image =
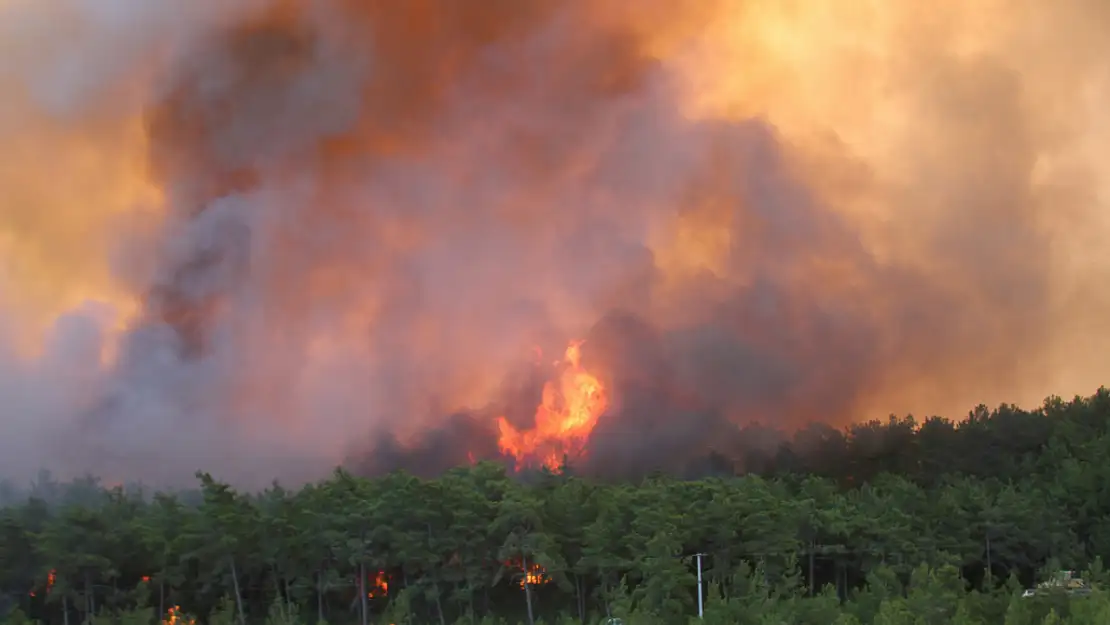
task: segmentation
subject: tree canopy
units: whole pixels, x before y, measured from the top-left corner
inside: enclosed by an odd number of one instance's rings
[[[193,491],[151,493],[137,485],[106,487],[92,477],[61,484],[44,472],[26,492],[7,483],[0,489],[0,614],[8,623],[127,624],[182,621],[232,625],[416,623],[613,623],[653,625],[698,621],[700,570],[705,623],[840,625],[1110,623],[1110,602],[1102,563],[1110,557],[1110,394],[1107,390],[1068,402],[1053,397],[1037,410],[976,408],[963,420],[895,418],[837,429],[815,426],[747,461],[745,475],[719,474],[694,480],[661,475],[616,484],[577,476],[573,469],[517,476],[498,463],[482,462],[427,480],[402,472],[369,478],[338,470],[326,480],[292,489],[276,484],[261,492],[242,492],[202,472]]]

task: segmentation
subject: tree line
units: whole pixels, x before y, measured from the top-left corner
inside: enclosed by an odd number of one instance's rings
[[[92,477],[61,484],[44,472],[28,491],[0,484],[0,612],[6,623],[93,624],[208,623],[215,625],[297,625],[591,623],[666,625],[683,622],[829,625],[1110,623],[1102,562],[1110,560],[1110,391],[1101,388],[1095,395],[1066,402],[1053,397],[1036,410],[976,408],[963,420],[894,418],[839,430],[814,426],[761,457],[748,458],[749,473],[689,480],[656,474],[635,482],[601,482],[565,470],[514,476],[498,463],[481,462],[426,480],[401,472],[367,479],[339,470],[327,479],[292,490],[276,484],[262,492],[241,492],[203,473],[195,490],[150,493],[138,485],[104,487]],[[1088,584],[1081,593],[1057,583],[1029,592],[1061,571],[1075,571]]]

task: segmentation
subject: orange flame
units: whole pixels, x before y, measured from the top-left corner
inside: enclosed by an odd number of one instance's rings
[[[547,575],[545,569],[539,564],[533,563],[528,566],[526,571],[520,562],[506,562],[506,566],[515,569],[519,569],[524,574],[520,577],[519,584],[522,589],[529,585],[533,586],[547,584],[551,580]]]
[[[49,573],[47,573],[47,594],[50,595],[50,589],[54,587],[54,582],[58,577],[58,573],[55,569],[51,568]],[[31,596],[38,596],[32,591],[28,594]]]
[[[527,585],[539,585],[547,583],[549,581],[543,568],[538,565],[531,565],[522,578],[520,584],[523,589]]]
[[[377,596],[387,596],[389,586],[388,577],[384,571],[378,571],[373,577],[368,579],[370,589],[368,592],[368,597],[373,598]]]
[[[538,459],[540,464],[551,469],[558,469],[564,457],[582,457],[589,435],[608,406],[605,390],[599,379],[581,366],[580,348],[584,341],[573,341],[567,347],[563,362],[565,368],[558,381],[549,381],[544,387],[541,405],[537,407],[534,426],[531,430],[521,431],[516,429],[503,417],[498,418],[500,450],[516,458],[518,467]]]
[[[162,625],[196,625],[196,620],[195,619],[182,616],[180,606],[174,605],[167,610],[166,616],[162,621]]]
[[[46,593],[49,594],[55,583],[56,579],[56,569],[51,569],[48,573],[46,587]],[[28,595],[35,598],[36,592],[32,591]]]

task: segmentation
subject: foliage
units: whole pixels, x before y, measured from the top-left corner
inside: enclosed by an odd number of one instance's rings
[[[104,488],[92,477],[62,485],[44,472],[26,494],[5,483],[6,508],[0,509],[0,617],[6,625],[190,623],[264,625],[600,623],[612,618],[626,625],[672,624],[698,620],[697,553],[702,555],[704,622],[712,624],[885,625],[1081,625],[1110,622],[1109,576],[1103,566],[1110,556],[1110,392],[1102,391],[1070,402],[1050,399],[1037,411],[977,408],[964,421],[893,419],[834,430],[810,427],[774,453],[747,462],[759,471],[693,480],[656,476],[634,483],[609,483],[578,477],[572,470],[520,480],[496,463],[478,463],[430,480],[399,473],[368,480],[339,470],[328,479],[293,490],[276,485],[260,493],[241,492],[203,473],[198,491],[150,494],[137,487]],[[1022,592],[1061,570],[1083,570],[1093,589],[1083,594],[1052,586],[1024,598]]]

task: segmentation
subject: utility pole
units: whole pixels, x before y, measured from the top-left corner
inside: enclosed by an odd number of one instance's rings
[[[697,565],[698,600],[698,618],[704,620],[703,597],[702,574],[702,557],[707,554],[702,553],[695,554]]]

